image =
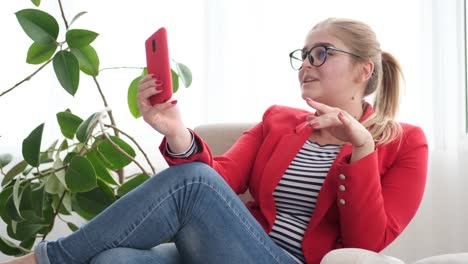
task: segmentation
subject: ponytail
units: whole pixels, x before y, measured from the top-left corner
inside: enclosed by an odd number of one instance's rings
[[[402,75],[401,67],[395,57],[386,52],[382,52],[381,61],[382,66],[380,77],[378,72],[374,72],[377,76],[372,77],[380,79],[380,84],[377,89],[374,104],[374,112],[368,119],[363,122],[364,126],[368,127],[376,143],[380,145],[387,143],[399,137],[402,131],[400,124],[395,121],[399,106],[400,88],[400,82],[403,76]]]

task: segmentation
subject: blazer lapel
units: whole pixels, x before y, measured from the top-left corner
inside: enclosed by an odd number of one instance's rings
[[[276,147],[269,160],[264,170],[260,186],[259,199],[263,209],[266,219],[274,221],[276,213],[276,209],[273,194],[276,187],[293,159],[305,142],[312,130],[312,128],[306,126],[305,122],[297,126],[293,133],[284,135],[278,142]],[[269,227],[273,225],[273,223],[269,223]]]

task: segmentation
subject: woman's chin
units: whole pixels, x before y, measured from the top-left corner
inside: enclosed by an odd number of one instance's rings
[[[309,98],[313,100],[317,100],[319,97],[316,95],[312,93],[308,93],[303,91],[302,94],[302,99],[307,100],[305,99]]]

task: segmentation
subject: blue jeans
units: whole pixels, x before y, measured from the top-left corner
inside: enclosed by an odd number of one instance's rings
[[[131,263],[177,264],[182,263],[246,263],[266,264],[279,263],[294,264],[294,260],[272,240],[221,176],[206,164],[195,162],[170,167],[150,179],[118,200],[104,211],[71,235],[53,242],[44,242],[37,245],[35,252],[39,264],[69,263],[67,264],[84,263],[108,264]],[[173,241],[173,244],[163,244],[168,241]]]

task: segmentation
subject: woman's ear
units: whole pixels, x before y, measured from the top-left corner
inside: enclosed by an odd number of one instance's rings
[[[366,82],[371,78],[374,71],[374,64],[371,60],[362,63],[361,77],[363,82]]]
[[[374,69],[374,63],[371,61],[366,61],[364,62],[360,62],[357,67],[358,67],[356,78],[356,81],[360,83],[363,83],[368,81],[372,76]]]

